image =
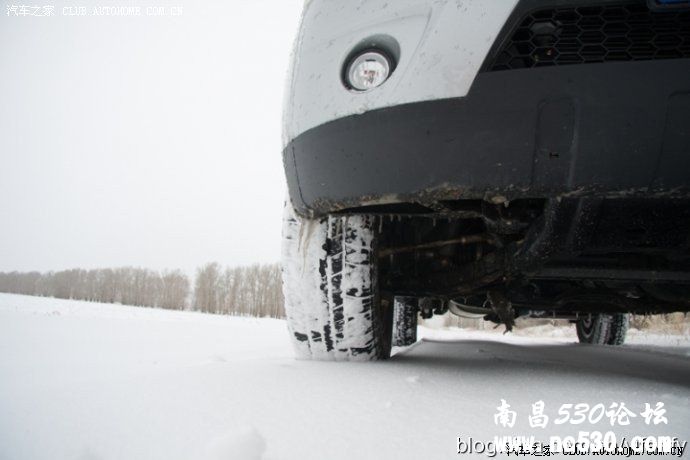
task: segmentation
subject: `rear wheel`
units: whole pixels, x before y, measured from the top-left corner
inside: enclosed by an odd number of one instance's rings
[[[307,219],[297,216],[289,202],[285,206],[283,226],[282,268],[286,315],[291,339],[299,358],[307,359],[334,360],[372,360],[389,358],[391,349],[392,298],[381,297],[378,287],[378,262],[375,218],[371,216],[330,216],[319,219]]]
[[[604,345],[620,345],[624,343],[629,323],[629,315],[622,313],[617,313],[613,314],[598,314],[585,317],[579,319],[576,325],[577,333],[580,343],[584,343]]]
[[[576,325],[577,333],[580,343],[596,344],[603,345],[607,343],[609,339],[610,327],[610,319],[609,315],[601,314],[596,314],[581,318],[578,320]]]
[[[622,345],[625,341],[627,333],[629,326],[629,321],[630,315],[628,314],[620,313],[618,314],[613,314],[611,320],[609,338],[607,344],[612,345]]]

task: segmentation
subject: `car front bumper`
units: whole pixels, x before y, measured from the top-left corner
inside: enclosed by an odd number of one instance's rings
[[[414,203],[431,207],[445,200],[483,199],[497,203],[507,200],[562,196],[690,196],[690,59],[648,61],[562,66],[478,73],[467,96],[405,104],[341,118],[305,131],[286,145],[283,155],[290,196],[298,213],[311,216],[376,205]]]

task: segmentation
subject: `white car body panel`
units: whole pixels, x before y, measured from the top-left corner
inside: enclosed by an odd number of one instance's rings
[[[401,104],[465,96],[495,40],[518,0],[311,0],[305,7],[299,33],[295,45],[285,98],[283,140],[284,146],[305,131],[336,119]],[[343,85],[341,77],[345,61],[355,47],[368,37],[387,34],[397,40],[400,47],[400,57],[395,70],[388,81],[378,88],[366,93],[351,92]]]

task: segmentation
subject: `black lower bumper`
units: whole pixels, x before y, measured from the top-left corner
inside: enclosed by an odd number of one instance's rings
[[[492,201],[561,196],[690,196],[690,59],[580,65],[479,73],[467,97],[408,104],[335,120],[301,134],[284,149],[284,161],[291,199],[298,213],[316,216],[331,212],[387,203],[418,203],[423,205],[442,200],[481,199]]]

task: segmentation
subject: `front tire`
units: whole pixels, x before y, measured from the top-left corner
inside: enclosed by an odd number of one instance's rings
[[[392,299],[382,299],[378,287],[378,265],[375,217],[362,215],[352,216],[330,216],[319,219],[308,219],[298,216],[288,201],[285,206],[283,225],[282,268],[285,308],[290,336],[298,357],[304,359],[351,361],[364,361],[389,358],[391,347]]]
[[[410,346],[417,342],[417,335],[418,313],[419,309],[418,304],[418,299],[413,297],[395,297],[394,302],[392,345],[401,347]]]

